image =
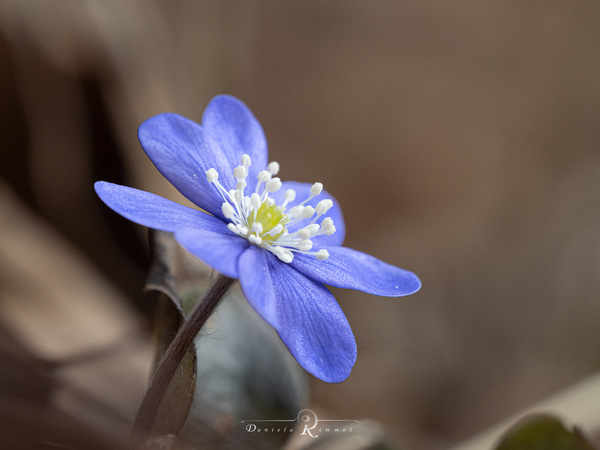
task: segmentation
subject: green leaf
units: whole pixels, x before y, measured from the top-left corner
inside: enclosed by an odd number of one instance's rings
[[[537,414],[526,417],[520,421],[509,430],[496,448],[496,450],[594,450],[594,448],[576,426],[570,431],[562,424],[560,420],[552,416],[548,415]]]

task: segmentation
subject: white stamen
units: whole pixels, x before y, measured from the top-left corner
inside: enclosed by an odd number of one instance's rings
[[[259,184],[264,183],[271,179],[272,175],[269,171],[265,170],[263,170],[259,172],[257,177],[258,181]]]
[[[333,204],[332,200],[328,199],[324,199],[319,202],[316,207],[315,210],[318,216],[320,216],[326,213],[333,205]]]
[[[267,169],[273,176],[278,174],[280,167],[279,163],[275,161],[272,162],[268,164]]]
[[[296,196],[296,191],[293,189],[288,189],[284,194],[284,200],[285,200],[282,206],[284,207],[287,206],[288,203],[295,200]]]
[[[252,198],[245,196],[243,200],[243,205],[244,211],[246,211],[250,210],[251,206],[251,199]]]
[[[311,250],[313,246],[313,242],[310,240],[306,239],[299,242],[297,245],[300,250],[301,251],[306,252]]]
[[[324,219],[323,220],[320,225],[321,225],[320,234],[328,235],[332,235],[336,230],[336,228],[331,218],[328,217]]]
[[[270,230],[269,233],[271,236],[275,236],[283,231],[283,226],[282,224],[278,224]]]
[[[323,191],[323,183],[314,183],[310,188],[310,196],[287,211],[287,205],[296,200],[297,190],[289,189],[283,194],[283,202],[279,205],[268,195],[278,191],[282,185],[281,179],[275,176],[281,168],[277,162],[270,162],[266,169],[259,171],[256,177],[256,190],[250,195],[245,195],[251,160],[250,155],[244,154],[241,158],[241,164],[233,169],[233,176],[235,180],[235,189],[227,190],[218,180],[220,175],[213,167],[205,172],[208,182],[212,183],[223,200],[221,210],[224,218],[230,221],[227,225],[228,230],[246,239],[251,243],[271,252],[280,260],[286,263],[292,262],[296,253],[312,255],[318,260],[325,260],[330,254],[324,249],[312,251],[314,243],[311,239],[316,236],[333,234],[336,230],[332,218],[326,217],[318,225],[317,220],[333,207],[332,199],[322,199],[314,207],[306,204]],[[260,221],[256,219],[260,209]],[[288,227],[298,231],[289,232]],[[231,187],[231,178],[226,184]],[[302,221],[311,221],[301,226]]]
[[[310,224],[303,228],[299,230],[298,230],[297,234],[300,239],[309,239],[315,236],[316,234],[319,230],[320,226],[317,224]]]
[[[226,219],[230,219],[234,215],[235,211],[234,207],[230,204],[226,202],[222,204],[222,212],[223,214]]]
[[[260,195],[256,194],[258,193],[253,193],[251,197],[250,198],[250,205],[252,209],[257,210],[260,208],[261,204],[261,200]]]
[[[321,260],[321,261],[326,259],[330,256],[327,250],[323,249],[321,249],[315,254],[315,258],[316,256],[317,260]]]
[[[240,224],[236,224],[235,228],[236,228],[239,234],[244,235],[244,236],[248,234],[248,228]]]
[[[242,165],[236,167],[233,172],[234,177],[239,180],[243,179],[247,176],[247,172],[246,167],[245,167]]]
[[[251,231],[255,232],[259,235],[263,233],[263,227],[261,223],[259,222],[255,222],[252,224]]]
[[[282,261],[286,263],[291,263],[293,260],[294,256],[292,252],[286,249],[282,249],[284,250],[279,254],[275,255]]]
[[[318,195],[322,192],[323,188],[323,184],[319,182],[317,182],[312,185],[310,190],[312,198]]]
[[[216,182],[218,179],[218,172],[213,168],[210,169],[205,172],[208,181],[212,183]]]
[[[305,207],[304,206],[301,216],[303,219],[307,219],[313,216],[315,212],[315,209],[311,206],[309,205]]]
[[[248,236],[248,240],[252,243],[258,245],[262,244],[262,240],[259,236],[252,234]]]
[[[265,191],[271,193],[273,193],[277,191],[281,188],[282,184],[280,178],[276,177],[267,181],[265,185]]]
[[[295,219],[301,217],[302,217],[302,215],[304,208],[303,206],[294,206],[288,213],[288,217]]]

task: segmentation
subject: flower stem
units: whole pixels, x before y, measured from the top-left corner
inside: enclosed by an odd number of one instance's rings
[[[144,440],[149,434],[156,416],[159,406],[170,383],[186,352],[205,323],[214,311],[230,288],[235,280],[220,274],[201,302],[197,304],[189,316],[180,327],[157,367],[138,411],[133,427],[133,438]]]

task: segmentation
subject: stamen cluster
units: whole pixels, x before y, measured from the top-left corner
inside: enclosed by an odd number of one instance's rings
[[[332,235],[336,230],[333,221],[330,217],[325,217],[320,223],[316,223],[333,205],[332,199],[323,199],[314,207],[305,204],[322,193],[323,185],[317,182],[311,186],[309,197],[287,210],[288,204],[296,199],[296,190],[288,189],[284,194],[284,201],[280,206],[268,195],[278,191],[282,185],[280,178],[274,176],[280,171],[278,162],[270,162],[266,169],[258,172],[256,185],[251,195],[246,195],[248,169],[251,164],[250,155],[244,154],[241,159],[241,164],[233,170],[233,175],[236,180],[236,189],[227,191],[218,180],[219,174],[213,167],[206,172],[207,180],[215,186],[223,199],[222,213],[230,222],[227,226],[230,231],[249,240],[253,244],[269,250],[286,264],[292,262],[295,252],[314,255],[319,261],[328,258],[329,254],[324,248],[314,252],[312,238],[321,235]],[[288,232],[289,227],[298,223],[311,220],[310,222],[292,233]]]

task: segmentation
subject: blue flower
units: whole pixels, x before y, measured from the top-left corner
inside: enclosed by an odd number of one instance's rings
[[[277,176],[279,164],[268,161],[267,143],[260,123],[242,102],[230,96],[218,96],[211,101],[204,113],[201,125],[176,114],[161,114],[149,119],[140,126],[138,136],[144,150],[161,173],[186,197],[204,211],[187,207],[147,192],[106,182],[96,182],[95,188],[98,195],[113,210],[136,223],[152,228],[173,232],[177,241],[190,252],[222,274],[239,280],[246,298],[262,318],[274,328],[297,361],[310,373],[326,382],[340,382],[347,378],[356,360],[356,343],[347,320],[332,294],[324,285],[361,290],[370,294],[393,297],[411,294],[420,289],[420,281],[414,274],[383,262],[369,255],[342,246],[345,228],[340,206],[334,198],[324,190],[321,183],[282,182]]]

